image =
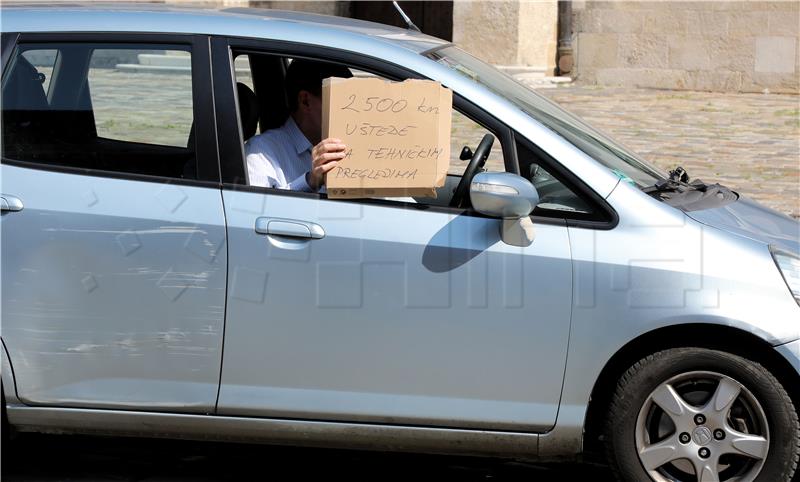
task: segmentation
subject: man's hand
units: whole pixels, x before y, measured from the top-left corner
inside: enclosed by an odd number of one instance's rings
[[[325,182],[325,174],[336,166],[340,160],[344,158],[346,154],[346,147],[341,140],[333,138],[328,138],[323,140],[312,149],[312,167],[308,174],[307,183],[312,190],[317,191]]]

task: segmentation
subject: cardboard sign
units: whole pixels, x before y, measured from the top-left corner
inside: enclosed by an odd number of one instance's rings
[[[323,105],[322,128],[323,138],[331,137],[341,139],[347,147],[346,157],[326,175],[328,198],[344,198],[410,196],[436,197],[435,188],[444,185],[450,161],[450,148],[452,92],[437,82],[421,80],[407,80],[403,82],[391,82],[376,78],[354,78],[346,79],[333,77],[323,80],[322,97]]]

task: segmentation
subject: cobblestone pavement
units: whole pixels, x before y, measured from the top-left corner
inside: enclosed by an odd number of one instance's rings
[[[800,97],[795,95],[763,94],[736,94],[608,88],[570,85],[538,91],[622,143],[641,156],[664,170],[680,165],[694,178],[721,183],[768,206],[796,217],[800,217]]]
[[[224,444],[181,441],[67,436],[47,436],[35,434],[24,434],[13,442],[11,451],[3,455],[2,480],[9,482],[100,481],[187,482],[263,480],[454,480],[467,482],[488,480],[540,482],[561,482],[565,480],[608,482],[613,480],[608,470],[602,466],[583,464],[532,464],[472,458],[274,447],[259,445]]]

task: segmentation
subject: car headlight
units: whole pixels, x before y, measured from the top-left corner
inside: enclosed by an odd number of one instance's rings
[[[796,301],[800,304],[800,257],[781,250],[777,249],[771,247],[771,253],[783,277]]]

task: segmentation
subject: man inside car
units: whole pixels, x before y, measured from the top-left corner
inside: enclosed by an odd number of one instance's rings
[[[335,167],[345,155],[345,146],[340,139],[331,138],[321,139],[322,100],[321,96],[322,80],[329,77],[352,77],[351,72],[344,66],[301,59],[290,62],[286,76],[286,89],[290,115],[282,126],[253,137],[246,142],[245,151],[250,185],[317,193],[324,185],[326,173]]]

